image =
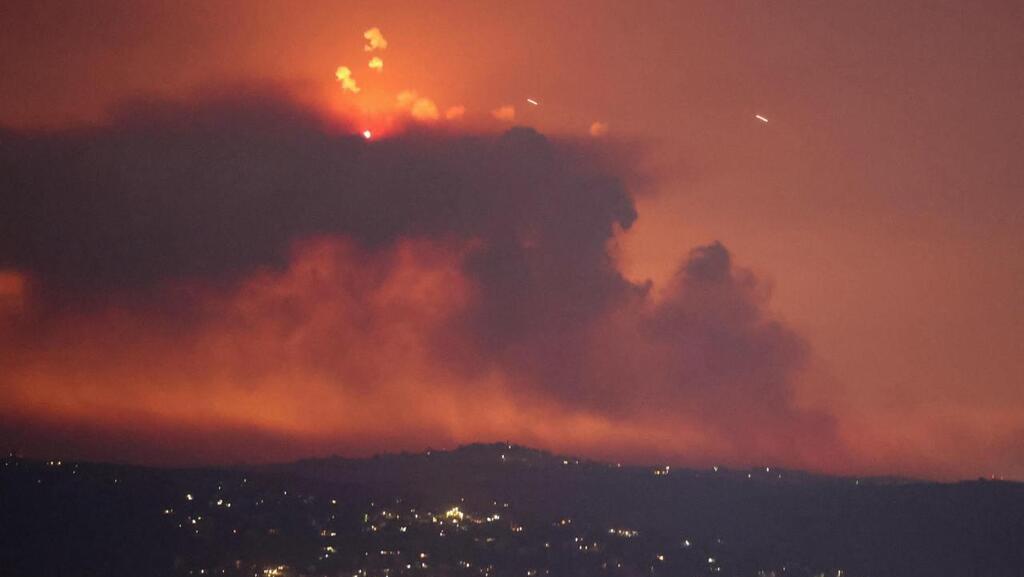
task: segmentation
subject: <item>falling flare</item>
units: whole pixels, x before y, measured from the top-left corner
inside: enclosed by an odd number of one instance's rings
[[[370,140],[372,136],[372,132],[368,129],[367,129],[362,132],[362,136],[367,140]]]
[[[768,119],[765,117],[759,114],[758,114],[754,116],[756,117],[755,118],[763,122],[764,123],[768,123]]]
[[[336,71],[336,78],[341,84],[343,90],[356,94],[360,92],[360,89],[352,76],[351,70],[346,66],[339,66]]]
[[[608,124],[603,122],[595,121],[590,125],[589,130],[589,134],[593,137],[600,137],[605,135],[608,131]]]
[[[530,104],[534,106],[538,106],[539,104],[539,102],[531,98],[527,98],[526,101]]]
[[[374,57],[369,60],[368,66],[369,68],[377,71],[378,73],[381,72],[384,64],[382,59],[379,57]]]
[[[374,27],[364,32],[363,36],[367,40],[367,44],[363,47],[366,52],[370,52],[376,50],[383,50],[387,48],[388,43],[378,27]]]

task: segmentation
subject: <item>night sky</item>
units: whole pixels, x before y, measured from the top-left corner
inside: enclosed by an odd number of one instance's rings
[[[1011,0],[974,2],[432,2],[14,1],[0,7],[0,441],[29,455],[168,465],[276,461],[336,453],[358,455],[499,440],[616,461],[691,466],[767,464],[842,474],[897,474],[942,479],[1024,475],[1024,6]]]

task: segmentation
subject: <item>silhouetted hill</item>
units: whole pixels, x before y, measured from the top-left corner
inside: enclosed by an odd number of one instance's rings
[[[849,479],[767,468],[744,470],[680,470],[663,467],[629,467],[590,461],[502,443],[468,445],[454,450],[383,455],[362,459],[335,457],[272,466],[175,470],[6,459],[0,473],[0,564],[4,575],[275,575],[537,575],[789,575],[1010,577],[1024,575],[1024,484],[984,481],[944,484],[895,479]]]

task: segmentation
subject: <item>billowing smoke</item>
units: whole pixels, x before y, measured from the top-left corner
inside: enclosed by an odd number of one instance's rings
[[[330,131],[315,113],[273,95],[243,94],[189,105],[136,105],[106,126],[53,133],[0,133],[0,168],[7,182],[0,192],[0,300],[6,313],[0,319],[0,405],[28,429],[61,418],[95,429],[170,428],[252,430],[295,448],[291,456],[342,447],[397,448],[499,438],[608,456],[628,453],[693,461],[773,462],[820,466],[841,452],[830,416],[794,406],[792,387],[807,354],[803,340],[765,313],[767,290],[718,243],[694,249],[670,287],[659,290],[624,278],[607,248],[617,234],[626,234],[636,219],[627,162],[610,163],[586,144],[556,141],[525,127],[498,135],[419,131],[374,141]],[[251,447],[247,459],[267,458]]]
[[[440,115],[437,105],[432,99],[421,96],[415,91],[411,90],[404,90],[397,95],[396,101],[399,108],[407,111],[412,118],[422,122],[430,122],[438,119]]]

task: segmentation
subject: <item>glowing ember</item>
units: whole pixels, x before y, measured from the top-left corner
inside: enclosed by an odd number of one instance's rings
[[[336,71],[336,78],[341,84],[343,90],[354,93],[359,93],[360,89],[352,76],[352,71],[346,66],[339,66]]]
[[[363,47],[365,51],[370,52],[376,50],[385,50],[389,44],[378,27],[373,27],[366,31],[362,34],[368,43]]]

